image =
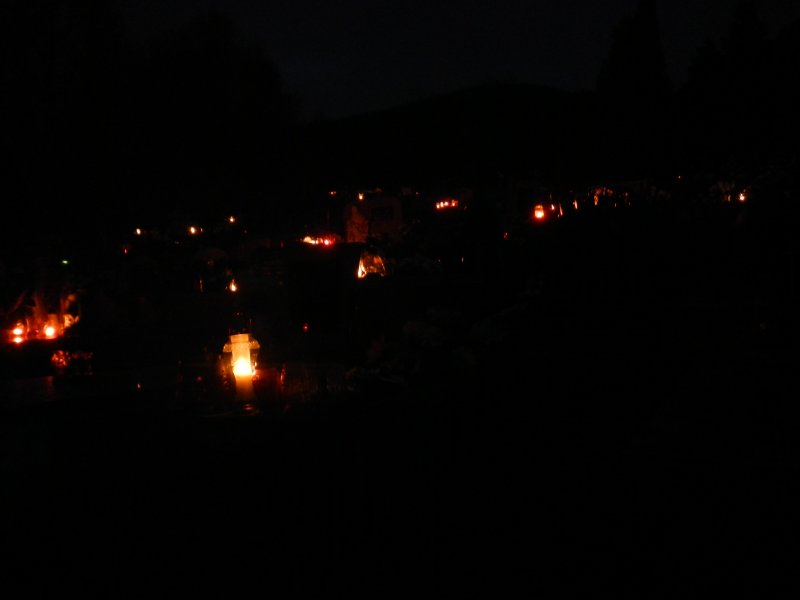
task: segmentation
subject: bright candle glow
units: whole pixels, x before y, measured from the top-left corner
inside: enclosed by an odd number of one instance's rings
[[[236,377],[241,377],[252,376],[254,372],[250,363],[249,359],[244,357],[240,357],[236,359],[233,365],[233,372]]]
[[[539,220],[540,220],[544,219],[545,215],[545,210],[543,205],[536,205],[534,208],[533,213],[534,219]]]
[[[235,281],[236,280],[232,280],[229,285],[229,290],[232,292],[236,292],[238,289],[238,287]]]
[[[236,220],[234,216],[229,216],[228,220],[230,224],[231,223],[235,223]]]
[[[47,338],[54,338],[56,335],[56,329],[53,325],[49,325],[45,327],[44,331]]]
[[[140,236],[142,234],[142,230],[140,228],[136,228],[135,230],[135,234],[138,236]]]
[[[20,344],[23,342],[23,338],[19,336],[17,336],[13,338],[13,342],[16,344]]]
[[[190,226],[188,230],[191,235],[195,235],[197,232],[197,228],[194,226]]]
[[[23,334],[24,330],[21,326],[16,326],[12,331],[13,335],[17,336],[21,336]]]

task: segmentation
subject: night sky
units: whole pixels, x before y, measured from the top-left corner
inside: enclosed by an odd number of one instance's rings
[[[233,18],[245,35],[257,39],[277,65],[287,89],[300,97],[306,116],[340,117],[384,108],[483,83],[508,82],[539,84],[569,90],[592,90],[601,64],[607,54],[615,26],[636,7],[637,0],[537,0],[533,1],[483,0],[431,2],[420,0],[345,0],[330,2],[323,0],[271,0],[267,2],[236,0],[194,2],[187,0],[120,0],[124,17],[136,35],[146,38],[151,31],[214,7]],[[731,0],[673,0],[659,3],[659,15],[668,73],[675,84],[681,84],[697,47],[707,39],[719,40],[726,30],[735,2]],[[771,34],[787,22],[800,17],[800,4],[792,0],[759,0],[760,13]]]

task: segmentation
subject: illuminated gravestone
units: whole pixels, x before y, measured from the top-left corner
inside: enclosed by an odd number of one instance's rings
[[[241,404],[240,408],[246,412],[252,412],[256,410],[255,403],[255,395],[253,383],[253,377],[255,373],[254,364],[254,358],[260,346],[258,342],[246,333],[231,334],[229,342],[224,345],[223,352],[231,354],[231,366],[235,380],[236,388],[236,398]]]

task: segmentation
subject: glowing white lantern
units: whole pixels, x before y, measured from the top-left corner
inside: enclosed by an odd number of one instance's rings
[[[231,356],[231,365],[236,383],[236,394],[238,399],[244,401],[248,407],[255,397],[253,385],[253,378],[255,371],[251,354],[251,350],[257,350],[260,346],[258,342],[254,339],[250,339],[249,334],[245,333],[239,334],[231,334],[229,343],[225,344],[222,352],[230,352]]]

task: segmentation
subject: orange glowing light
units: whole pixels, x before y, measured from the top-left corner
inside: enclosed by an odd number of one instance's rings
[[[387,274],[385,262],[380,254],[374,254],[368,251],[363,251],[360,257],[356,275],[358,279],[363,279],[372,274],[382,277]]]
[[[357,197],[359,201],[363,201],[365,196],[364,197],[364,193],[358,193]]]
[[[573,206],[575,210],[578,210],[579,206],[577,199],[575,200],[573,200]]]
[[[747,196],[745,192],[740,192],[738,196],[739,203],[740,202],[746,202],[747,198]]]
[[[234,292],[235,292],[238,290],[238,286],[235,281],[236,280],[231,280],[231,281],[228,287],[229,291]]]
[[[16,336],[13,338],[13,342],[16,344],[20,344],[23,342],[23,338],[20,336]]]
[[[196,235],[198,232],[198,228],[194,226],[190,226],[188,229],[189,233],[192,235]]]
[[[252,376],[254,372],[250,362],[246,357],[240,357],[236,359],[233,365],[233,372],[236,377],[241,377]]]
[[[236,218],[233,216],[229,216],[228,218],[228,222],[230,223],[234,223],[236,222]]]
[[[46,337],[50,339],[51,339],[57,336],[56,335],[57,331],[55,327],[51,325],[49,325],[45,327],[44,332]]]
[[[140,236],[142,234],[142,230],[140,228],[136,228],[135,230],[135,234],[138,236]]]
[[[24,328],[22,326],[18,325],[12,331],[13,335],[17,336],[21,336],[24,332]]]
[[[539,204],[534,206],[533,212],[533,216],[535,220],[541,220],[545,218],[545,209],[543,205]]]

